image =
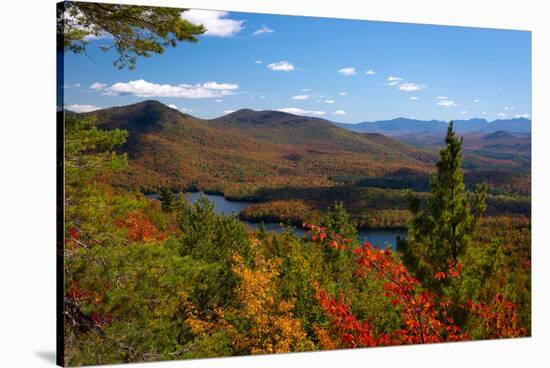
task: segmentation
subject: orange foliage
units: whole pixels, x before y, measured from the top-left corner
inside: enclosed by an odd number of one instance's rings
[[[503,338],[508,338],[521,337],[526,335],[526,329],[519,327],[519,321],[515,304],[504,299],[503,295],[497,294],[490,305],[483,302],[477,303],[467,302],[465,307],[474,312],[479,319],[485,337],[490,339]]]
[[[116,225],[121,228],[124,228],[128,230],[128,239],[132,241],[142,241],[147,242],[155,240],[160,240],[166,237],[165,235],[159,232],[158,228],[151,221],[146,215],[138,211],[132,211],[127,214],[124,219],[117,221]]]
[[[367,274],[371,273],[384,280],[384,288],[386,297],[390,298],[392,304],[401,310],[403,322],[402,328],[394,331],[389,335],[382,334],[376,335],[373,328],[369,323],[357,321],[345,303],[341,302],[330,296],[322,289],[317,286],[317,298],[321,306],[330,319],[331,323],[331,333],[337,337],[342,347],[364,347],[382,345],[389,345],[442,342],[447,341],[460,341],[469,339],[468,335],[461,330],[448,315],[448,310],[451,305],[451,301],[441,301],[432,293],[422,289],[419,281],[411,275],[405,267],[393,253],[391,249],[381,249],[373,246],[368,242],[355,249],[351,249],[349,240],[332,234],[327,234],[325,228],[306,224],[311,231],[313,241],[323,241],[331,248],[352,252],[356,260],[356,267],[355,274],[358,279],[363,279]],[[458,263],[450,265],[448,273],[441,272],[436,275],[437,279],[456,277],[461,273],[462,266]]]

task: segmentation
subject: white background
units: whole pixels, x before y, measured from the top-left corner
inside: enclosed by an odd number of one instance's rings
[[[0,135],[0,367],[41,367],[54,365],[55,333],[55,0],[13,0],[4,2],[1,9],[0,94],[1,102]],[[151,1],[121,1],[117,2],[242,11],[441,24],[533,30],[533,213],[533,337],[528,339],[389,348],[237,358],[131,365],[137,367],[338,367],[345,366],[426,367],[526,367],[549,366],[549,270],[550,228],[549,217],[550,163],[548,89],[550,85],[550,37],[547,1],[541,0],[386,0],[382,1],[350,0],[327,1],[323,0],[155,0]]]

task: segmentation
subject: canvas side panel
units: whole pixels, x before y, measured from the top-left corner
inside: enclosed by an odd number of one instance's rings
[[[56,121],[56,225],[56,334],[56,363],[62,367],[64,364],[65,341],[64,328],[64,115],[63,111],[64,101],[64,38],[63,31],[64,21],[63,16],[66,2],[56,3],[56,19],[57,23],[56,38],[56,112],[57,116]]]

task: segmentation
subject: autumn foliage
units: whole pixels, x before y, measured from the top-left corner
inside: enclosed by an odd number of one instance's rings
[[[315,285],[317,292],[316,296],[322,308],[330,320],[330,334],[336,338],[336,343],[321,332],[320,339],[328,348],[340,347],[345,348],[408,344],[431,343],[469,340],[470,336],[457,325],[451,316],[452,302],[424,289],[416,278],[412,276],[391,249],[378,248],[367,242],[357,248],[352,248],[350,240],[326,232],[324,227],[304,224],[310,229],[312,240],[325,243],[327,247],[353,253],[356,264],[355,275],[358,283],[370,273],[383,280],[384,294],[401,313],[402,327],[389,334],[376,334],[376,327],[366,321],[359,321],[351,312],[342,295],[337,298],[330,295],[317,284]],[[484,331],[484,338],[518,337],[525,335],[525,329],[518,327],[518,318],[515,305],[506,300],[499,294],[490,306],[482,302],[478,303],[469,302],[464,306],[459,307],[473,311]],[[463,266],[458,262],[448,261],[449,267],[448,272],[438,272],[433,277],[438,280],[459,277]]]
[[[233,270],[239,279],[237,290],[237,297],[242,307],[234,311],[236,315],[246,320],[251,327],[244,331],[238,331],[232,335],[236,350],[252,354],[280,353],[304,350],[307,345],[306,334],[302,328],[300,320],[293,317],[294,302],[290,300],[284,300],[278,295],[277,286],[277,278],[279,274],[280,259],[266,259],[258,251],[255,256],[253,268],[245,265],[241,256],[235,254]],[[257,245],[258,241],[253,239],[252,243]]]
[[[491,339],[520,337],[526,335],[526,329],[520,326],[517,312],[517,308],[515,304],[509,301],[505,300],[502,294],[497,294],[489,305],[484,302],[474,303],[468,302],[465,307],[472,311],[479,318],[479,322],[483,331],[485,338]]]
[[[132,241],[140,241],[147,242],[152,240],[165,238],[164,234],[160,233],[154,223],[144,214],[138,211],[134,211],[129,213],[115,224],[121,228],[127,229],[128,233],[128,239]]]

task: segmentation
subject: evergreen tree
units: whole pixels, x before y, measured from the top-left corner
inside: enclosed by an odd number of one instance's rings
[[[58,43],[58,51],[70,51],[77,54],[86,53],[90,38],[97,37],[111,36],[114,40],[111,45],[99,46],[102,51],[114,50],[120,56],[114,62],[115,66],[120,69],[126,68],[134,70],[138,56],[148,58],[154,54],[162,54],[168,46],[175,47],[180,41],[197,42],[197,36],[207,31],[202,25],[193,24],[181,17],[182,13],[188,9],[142,6],[66,1],[57,8],[58,25],[57,29]]]
[[[171,189],[166,187],[161,187],[159,190],[159,199],[161,203],[161,207],[164,212],[171,212],[174,204],[174,195]]]
[[[408,236],[406,240],[398,239],[397,247],[402,254],[404,262],[411,271],[430,288],[442,287],[444,283],[434,281],[434,275],[438,272],[447,272],[450,266],[455,266],[470,245],[475,230],[479,220],[486,208],[485,200],[487,188],[486,184],[477,185],[473,194],[468,192],[465,187],[462,166],[462,139],[457,138],[450,122],[445,140],[446,145],[440,152],[440,159],[437,165],[437,173],[431,177],[431,189],[432,195],[427,204],[427,212],[422,211],[419,199],[411,194],[409,198],[410,209],[413,214],[413,218],[408,225]]]
[[[321,224],[326,227],[327,231],[332,234],[336,234],[344,238],[350,239],[356,242],[358,233],[357,232],[357,227],[356,223],[352,220],[350,216],[344,207],[342,202],[335,202],[332,208],[330,208],[326,214],[321,220]]]

